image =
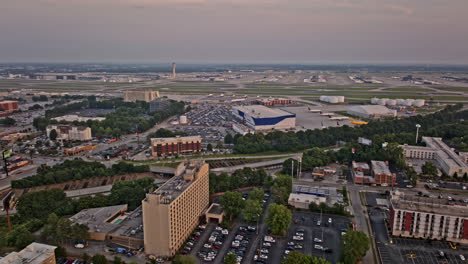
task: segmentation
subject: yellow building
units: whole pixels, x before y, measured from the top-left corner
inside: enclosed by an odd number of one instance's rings
[[[160,97],[159,92],[160,91],[125,91],[124,94],[124,102],[131,102],[142,101],[149,102],[155,100],[155,99]]]
[[[55,251],[56,247],[54,246],[33,242],[25,248],[19,252],[12,252],[3,258],[0,258],[0,263],[3,264],[56,264],[55,257]]]
[[[209,204],[209,165],[201,161],[192,161],[185,164],[185,169],[181,171],[155,191],[146,195],[146,199],[142,201],[144,238],[145,253],[148,255],[161,256],[173,256],[180,247],[199,223],[200,217]]]

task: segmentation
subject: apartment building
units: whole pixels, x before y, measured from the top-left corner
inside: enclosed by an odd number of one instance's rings
[[[55,251],[56,247],[50,245],[33,242],[25,248],[19,252],[11,252],[6,256],[0,259],[0,264],[56,264],[55,255]]]
[[[426,147],[419,146],[401,145],[404,155],[408,159],[414,159],[429,160],[434,161],[441,170],[448,175],[452,176],[457,172],[458,177],[462,177],[466,173],[468,173],[467,157],[463,152],[459,155],[442,141],[442,138],[430,137],[422,137],[422,141],[426,144]]]
[[[160,256],[173,256],[199,223],[200,217],[209,204],[209,165],[203,161],[191,161],[184,164],[184,168],[172,178],[153,192],[146,195],[146,198],[142,201],[143,217],[144,241],[145,252],[147,255]]]
[[[47,137],[50,137],[50,132],[54,129],[57,133],[57,139],[60,140],[69,140],[84,141],[88,141],[92,139],[91,128],[87,127],[80,127],[65,125],[51,125],[46,128],[46,133]]]
[[[183,154],[196,153],[202,151],[201,140],[202,142],[201,136],[188,136],[186,137],[182,137],[160,138],[151,138],[151,144],[152,156],[160,157],[174,155],[179,154]]]
[[[124,102],[132,102],[141,101],[150,102],[160,97],[159,92],[160,91],[135,91],[131,90],[133,91],[124,91]]]
[[[461,205],[450,204],[447,199],[430,198],[411,195],[396,191],[392,193],[390,200],[390,226],[392,235],[397,236],[420,238],[435,240],[445,240],[454,242],[468,244],[468,207]]]

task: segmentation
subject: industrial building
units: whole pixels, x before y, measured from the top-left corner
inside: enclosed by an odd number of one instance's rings
[[[18,110],[18,101],[0,101],[0,109],[7,112],[12,112]]]
[[[182,137],[160,138],[151,138],[151,144],[152,156],[160,157],[164,156],[184,154],[195,153],[199,153],[202,149],[201,143],[202,139],[201,136],[188,136],[186,137]]]
[[[288,130],[294,129],[296,125],[296,115],[279,109],[274,109],[261,105],[252,105],[248,106],[239,106],[233,107],[232,112],[236,118],[240,120],[242,124],[246,125],[254,131]]]
[[[182,245],[199,223],[200,218],[209,204],[209,165],[203,161],[192,161],[184,164],[184,169],[160,187],[155,191],[146,195],[146,197],[142,202],[143,216],[144,242],[145,254],[152,256],[173,256]]]
[[[73,223],[85,225],[88,227],[89,236],[91,240],[99,241],[103,241],[116,244],[133,249],[138,249],[142,248],[144,244],[143,240],[142,211],[141,207],[140,207],[129,213],[127,213],[127,206],[125,203],[124,205],[120,205],[104,207],[85,209],[74,215],[70,219]]]
[[[340,103],[344,103],[345,101],[345,97],[343,96],[320,96],[319,99],[319,101],[325,102],[333,104]]]
[[[61,121],[72,122],[76,121],[79,122],[87,122],[88,120],[97,121],[104,121],[105,119],[105,117],[84,117],[76,115],[65,115],[63,116],[52,118],[52,120],[55,120],[59,122]]]
[[[124,102],[132,102],[141,101],[150,102],[160,97],[159,92],[160,91],[141,91],[133,90],[131,91],[125,91],[124,94]]]
[[[167,109],[171,106],[171,104],[170,100],[162,98],[157,98],[151,101],[150,100],[149,106],[150,112],[154,112],[163,111]]]
[[[292,187],[293,190],[290,195],[288,199],[288,204],[296,208],[309,209],[309,205],[312,203],[318,204],[325,203],[331,206],[336,203],[343,203],[343,195],[337,191],[335,187],[314,187],[303,185],[297,184]]]
[[[12,252],[2,258],[0,256],[0,263],[3,264],[56,264],[55,255],[55,250],[57,247],[45,244],[33,242],[19,252]]]
[[[256,100],[252,103],[265,106],[284,105],[291,104],[294,102],[290,99],[284,98],[261,98]]]
[[[422,141],[426,144],[426,147],[418,146],[403,145],[399,146],[402,147],[404,156],[408,159],[413,159],[428,160],[435,161],[435,163],[446,175],[452,176],[456,173],[458,177],[462,177],[466,173],[468,173],[468,166],[466,156],[463,152],[459,155],[452,149],[443,142],[442,138],[430,137],[422,137]]]
[[[444,240],[459,243],[468,244],[468,207],[462,205],[450,204],[447,199],[442,199],[416,196],[397,191],[394,191],[390,198],[390,228],[393,236],[397,236],[428,239],[435,240]]]
[[[364,118],[373,119],[377,119],[385,117],[396,117],[397,113],[397,111],[396,110],[392,110],[382,105],[356,105],[358,106],[353,106],[348,109],[347,113],[350,115]]]
[[[80,127],[65,125],[49,125],[46,129],[46,134],[50,139],[50,132],[54,129],[57,133],[57,140],[69,140],[84,141],[88,141],[92,139],[91,130],[91,128],[87,127]]]

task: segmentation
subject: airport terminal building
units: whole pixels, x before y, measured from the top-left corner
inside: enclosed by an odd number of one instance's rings
[[[287,112],[283,110],[271,108],[261,105],[250,105],[248,106],[237,106],[232,109],[234,116],[242,122],[242,123],[256,132],[276,130],[290,130],[295,129],[296,123],[296,115],[292,113]]]

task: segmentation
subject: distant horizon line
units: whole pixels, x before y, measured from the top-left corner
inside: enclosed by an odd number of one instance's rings
[[[100,64],[133,65],[163,65],[175,63],[181,65],[295,65],[318,66],[468,66],[468,63],[435,63],[413,62],[394,62],[390,63],[380,62],[345,62],[341,63],[337,62],[318,62],[314,63],[310,62],[182,62],[175,61],[159,62],[136,62],[138,61],[130,62],[106,61],[31,61],[5,62],[0,61],[0,65],[5,64]]]

